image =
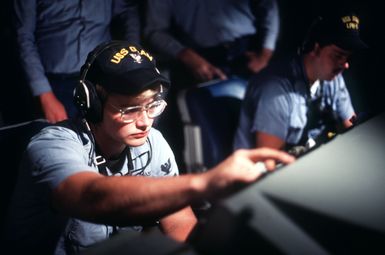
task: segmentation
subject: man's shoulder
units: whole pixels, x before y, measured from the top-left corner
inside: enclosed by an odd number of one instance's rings
[[[155,141],[162,140],[166,141],[165,140],[161,132],[157,129],[153,127],[152,127],[149,132],[149,136],[148,137],[149,139]]]
[[[175,161],[174,156],[172,150],[165,139],[160,131],[154,128],[152,128],[149,135],[149,139],[152,147],[153,157],[154,161],[152,163],[155,167],[156,175],[163,176],[168,175],[172,176],[180,174]]]
[[[289,92],[294,89],[294,85],[295,81],[288,76],[281,73],[271,73],[267,74],[264,74],[257,76],[250,80],[249,89],[251,93],[247,93],[255,95],[259,94],[271,97],[275,95],[280,95],[285,94]]]
[[[152,127],[149,134],[148,138],[150,145],[152,149],[155,153],[159,152],[162,154],[167,155],[168,153],[172,153],[172,151],[167,141],[164,137],[160,131],[153,127]]]
[[[328,81],[324,81],[322,82],[322,86],[324,94],[329,95],[337,95],[347,90],[344,78],[342,74],[338,74],[333,80]]]
[[[274,89],[285,88],[291,85],[296,79],[296,75],[298,67],[295,60],[291,57],[284,57],[284,58],[277,60],[269,65],[268,67],[264,69],[259,73],[253,76],[250,80],[250,85],[260,87],[264,89]]]

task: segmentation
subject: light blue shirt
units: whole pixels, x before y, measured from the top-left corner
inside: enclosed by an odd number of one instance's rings
[[[18,50],[22,67],[25,72],[27,81],[34,96],[50,91],[52,90],[45,73],[60,74],[71,74],[80,72],[80,68],[85,61],[88,53],[98,45],[103,42],[111,40],[110,24],[113,18],[118,18],[123,32],[123,38],[138,44],[140,32],[139,16],[134,1],[121,0],[14,0],[15,16],[15,26]]]
[[[145,30],[146,38],[154,49],[169,56],[175,57],[184,47],[198,48],[197,47],[203,48],[215,46],[221,43],[230,42],[237,38],[258,33],[263,33],[262,47],[274,50],[279,30],[279,14],[277,4],[275,0],[265,0],[259,1],[254,10],[250,9],[250,0],[148,0],[147,19],[147,23]],[[171,32],[171,30],[175,31],[176,26],[180,37],[175,37]],[[256,23],[261,29],[259,32],[257,29]]]
[[[331,81],[321,81],[319,86],[315,91],[313,96],[310,94],[309,83],[304,73],[302,60],[299,56],[293,59],[270,66],[252,79],[249,85],[242,105],[238,127],[236,131],[234,143],[234,148],[256,148],[256,132],[264,132],[278,137],[284,141],[289,145],[299,145],[303,134],[308,138],[315,139],[325,128],[325,119],[319,119],[319,122],[305,134],[304,132],[308,119],[309,106],[312,101],[318,100],[318,110],[328,114],[328,116],[333,118],[337,124],[352,117],[354,112],[349,93],[346,87],[343,76],[340,73],[336,78]]]
[[[88,222],[72,218],[68,218],[54,211],[50,199],[53,190],[64,180],[70,176],[82,172],[99,172],[98,168],[94,163],[95,156],[94,151],[94,146],[89,137],[78,125],[68,122],[60,126],[51,126],[44,129],[37,135],[33,137],[29,144],[22,164],[21,173],[15,191],[11,206],[10,217],[7,222],[7,242],[19,245],[23,248],[28,248],[32,254],[44,254],[41,249],[50,254],[66,254],[79,251],[97,242],[108,238],[116,227]],[[179,173],[172,150],[159,131],[151,129],[146,143],[141,146],[130,148],[130,162],[126,155],[122,167],[113,171],[107,167],[108,175],[137,175],[161,177],[178,175]],[[142,230],[139,225],[133,230]]]

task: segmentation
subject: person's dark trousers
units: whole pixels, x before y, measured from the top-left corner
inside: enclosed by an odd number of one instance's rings
[[[51,85],[52,90],[55,95],[58,99],[64,106],[66,110],[67,114],[69,118],[77,116],[78,111],[74,103],[73,94],[74,89],[78,85],[80,77],[79,74],[49,74],[47,76]]]
[[[204,48],[199,48],[195,49],[198,53],[208,61],[215,66],[219,68],[228,76],[239,76],[247,80],[252,73],[248,69],[247,65],[248,63],[248,59],[245,54],[248,51],[257,51],[256,44],[257,46],[256,39],[252,34],[248,36],[244,36],[236,39],[234,41],[221,43],[215,46]]]

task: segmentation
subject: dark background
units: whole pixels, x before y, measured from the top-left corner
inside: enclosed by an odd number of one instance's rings
[[[279,0],[281,30],[274,59],[296,49],[301,42],[311,22],[318,14],[335,12],[341,8],[351,8],[359,15],[361,22],[361,33],[363,40],[371,47],[364,52],[353,55],[350,64],[350,69],[345,72],[346,82],[352,98],[353,104],[357,113],[366,113],[375,114],[385,109],[385,85],[382,77],[385,72],[384,64],[385,52],[383,47],[385,30],[384,12],[385,10],[383,1],[373,0],[352,0],[348,1],[342,0]],[[33,102],[29,89],[25,84],[18,62],[18,58],[15,46],[13,30],[11,25],[12,9],[13,0],[5,0],[1,2],[2,6],[0,18],[1,22],[0,39],[1,59],[0,108],[0,125],[12,124],[29,120],[33,118],[32,111]]]

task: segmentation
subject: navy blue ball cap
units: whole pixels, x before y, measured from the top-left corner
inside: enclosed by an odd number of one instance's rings
[[[155,85],[163,85],[167,90],[170,86],[170,81],[160,73],[156,66],[155,58],[146,50],[139,45],[130,43],[125,41],[113,41],[98,47],[89,54],[88,58],[93,58],[85,63],[90,63],[87,73],[84,78],[94,84],[98,84],[109,92],[120,94],[133,95],[137,94]]]
[[[320,21],[314,32],[316,33],[319,40],[327,43],[331,43],[345,50],[354,51],[360,50],[368,48],[367,44],[361,39],[360,34],[360,21],[359,16],[352,12],[348,12],[343,14],[335,15],[337,14],[324,16],[320,18]]]

